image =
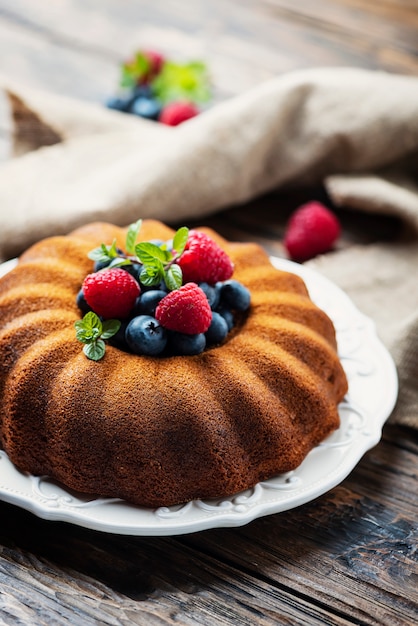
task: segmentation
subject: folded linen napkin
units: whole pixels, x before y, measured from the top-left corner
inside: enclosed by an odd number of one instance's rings
[[[169,222],[204,216],[251,199],[260,194],[278,188],[323,182],[336,205],[398,215],[404,220],[409,237],[408,243],[361,246],[331,254],[311,262],[343,287],[364,312],[375,320],[379,333],[397,360],[401,385],[400,399],[393,420],[418,428],[418,291],[414,274],[418,264],[418,78],[362,70],[337,68],[308,70],[286,74],[219,105],[178,127],[171,128],[66,98],[30,90],[1,78],[0,82],[10,98],[16,127],[15,146],[17,156],[0,166],[0,257],[8,258],[43,236],[66,232],[84,222],[100,218],[124,225],[140,217],[155,217]]]

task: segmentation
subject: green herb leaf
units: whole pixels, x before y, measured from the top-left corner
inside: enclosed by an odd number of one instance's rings
[[[126,238],[126,249],[129,254],[134,254],[136,241],[142,225],[142,218],[137,221],[129,226]]]
[[[111,246],[103,246],[106,248],[110,258],[116,258],[118,255],[118,250],[116,244],[116,239],[114,239]]]
[[[78,329],[76,332],[76,336],[77,340],[83,343],[90,343],[99,337],[101,336],[99,334],[97,337],[93,338],[91,334],[87,333],[84,329]]]
[[[91,360],[97,361],[103,358],[106,349],[104,341],[102,339],[98,339],[98,340],[92,343],[87,344],[83,347],[83,351],[86,356]]]
[[[177,100],[185,100],[190,102],[199,103],[208,101],[211,97],[210,81],[208,71],[206,66],[203,62],[195,61],[184,64],[180,64],[169,61],[166,61],[157,77],[152,82],[152,88],[155,95],[163,104]]]
[[[103,330],[101,335],[101,339],[108,339],[114,336],[119,330],[121,326],[121,322],[118,320],[110,319],[112,320],[107,320],[103,322],[102,327],[103,325]]]
[[[180,266],[176,264],[172,264],[167,270],[164,277],[165,283],[168,289],[172,291],[181,287],[182,283],[182,271]]]
[[[107,320],[102,323],[99,317],[93,312],[88,312],[81,320],[77,320],[74,324],[76,331],[76,337],[80,342],[84,343],[83,352],[91,360],[97,361],[104,356],[106,347],[104,341],[117,333],[121,325],[120,320]]]
[[[144,77],[146,77],[150,70],[151,66],[151,60],[142,52],[138,50],[131,59],[123,63],[121,67],[120,86],[123,88],[131,89],[138,85]]]
[[[164,269],[162,263],[160,263],[153,266],[144,266],[140,274],[140,282],[145,286],[155,286],[159,284],[164,277]]]
[[[100,247],[94,249],[88,253],[88,258],[95,261],[107,261],[116,258],[118,255],[116,244],[116,240],[114,240],[111,246],[107,246],[102,243]]]
[[[129,266],[133,264],[132,263],[129,259],[121,258],[123,257],[118,257],[114,259],[113,259],[107,267],[106,269]]]
[[[104,254],[102,247],[99,247],[92,250],[88,253],[88,258],[89,258],[94,261],[104,261],[108,259],[109,257],[107,251]]]
[[[100,319],[96,314],[92,312],[88,312],[82,319],[75,322],[76,336],[78,340],[84,343],[88,343],[97,340],[101,336],[102,330],[102,323]]]
[[[171,254],[154,244],[149,242],[141,242],[135,246],[135,252],[140,261],[145,265],[153,264],[157,260],[163,263],[167,261],[171,258]]]
[[[187,243],[189,231],[188,227],[180,227],[175,234],[173,241],[173,248],[179,257],[183,252]]]

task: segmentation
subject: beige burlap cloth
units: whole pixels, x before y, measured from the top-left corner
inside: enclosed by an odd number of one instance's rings
[[[392,420],[417,429],[418,423],[418,78],[391,75],[384,73],[342,68],[291,72],[217,106],[177,128],[170,128],[96,106],[26,89],[2,78],[0,82],[10,100],[16,128],[15,140],[16,156],[0,166],[0,258],[8,258],[43,236],[66,232],[84,222],[100,218],[124,225],[141,217],[156,217],[169,222],[204,216],[248,200],[268,190],[323,182],[336,205],[400,216],[405,221],[405,243],[358,246],[318,258],[309,263],[341,286],[361,309],[375,321],[380,336],[395,358],[400,380],[400,396]]]

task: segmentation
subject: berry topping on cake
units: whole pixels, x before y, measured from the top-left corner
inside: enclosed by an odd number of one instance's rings
[[[125,332],[126,341],[131,351],[136,354],[140,354],[154,356],[161,354],[165,348],[167,343],[167,334],[165,330],[153,316],[143,315],[139,315],[131,320],[128,325]]]
[[[219,281],[224,281],[230,278],[233,272],[233,264],[225,251],[221,249],[219,245],[205,233],[199,231],[191,230],[189,234],[185,249],[178,262],[182,270],[184,282],[205,282],[212,285]]]
[[[206,339],[209,344],[221,344],[225,339],[229,331],[228,324],[224,317],[218,312],[214,311],[212,314],[212,318],[211,323],[206,333]]]
[[[239,282],[235,280],[226,280],[220,287],[220,296],[224,305],[235,310],[244,312],[249,308],[251,296],[249,290]]]
[[[212,314],[209,303],[205,294],[197,284],[191,282],[184,285],[178,289],[167,294],[159,303],[155,312],[155,316],[162,326],[170,330],[190,335],[205,333],[211,324]]]
[[[84,280],[82,288],[85,300],[94,312],[105,319],[115,318],[122,319],[127,318],[131,312],[140,293],[140,287],[137,281],[127,272],[119,268],[112,268],[90,274]]]
[[[122,323],[118,320],[107,320],[102,322],[98,316],[90,310],[82,319],[75,322],[76,334],[76,338],[84,344],[83,349],[84,354],[90,359],[97,361],[101,359],[105,353],[105,340],[109,339],[117,335]]]
[[[141,294],[141,296],[137,299],[134,310],[134,315],[143,315],[154,316],[156,308],[160,301],[167,295],[167,291],[163,291],[162,289],[150,289]]]
[[[284,240],[284,244],[291,259],[295,261],[302,262],[311,259],[317,255],[325,253],[331,250],[334,244],[339,237],[341,228],[338,220],[334,213],[333,213],[319,202],[313,201],[302,206],[293,213],[288,223]]]
[[[175,332],[169,334],[169,348],[171,353],[175,355],[191,356],[200,354],[205,350],[206,344],[206,336],[202,333],[193,335]]]
[[[136,354],[148,356],[197,355],[207,348],[215,347],[223,343],[239,317],[250,308],[250,293],[244,285],[232,279],[233,265],[227,254],[208,234],[183,227],[178,229],[169,241],[154,240],[136,242],[143,222],[139,220],[128,228],[123,249],[117,246],[115,241],[111,244],[102,244],[87,255],[94,261],[94,272],[86,277],[76,299],[78,307],[85,316],[76,326],[78,340],[91,345],[84,350],[88,357],[98,361],[105,353],[104,339],[110,339],[110,343],[116,348]],[[102,321],[113,317],[111,324],[102,327]]]

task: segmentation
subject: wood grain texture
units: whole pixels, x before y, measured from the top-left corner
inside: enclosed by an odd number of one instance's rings
[[[119,537],[66,524],[44,521],[16,507],[0,502],[0,623],[8,625],[156,625],[214,626],[333,625],[413,626],[418,617],[418,439],[416,433],[386,425],[381,442],[365,456],[345,482],[315,501],[286,513],[261,518],[242,528],[213,530],[174,538]],[[321,65],[362,67],[417,75],[418,71],[418,6],[416,0],[299,0],[241,0],[170,0],[166,2],[106,0],[60,0],[50,4],[39,0],[0,0],[0,71],[34,86],[100,103],[115,90],[119,62],[138,47],[155,47],[178,59],[205,58],[212,71],[217,101],[235,95],[283,72]],[[211,217],[205,222],[232,240],[257,240],[271,253],[283,257],[283,217],[306,199],[324,199],[323,189],[269,195]],[[399,222],[340,211],[344,230],[341,246],[394,239],[400,232]],[[5,104],[0,102],[0,159],[7,158],[10,128]]]

